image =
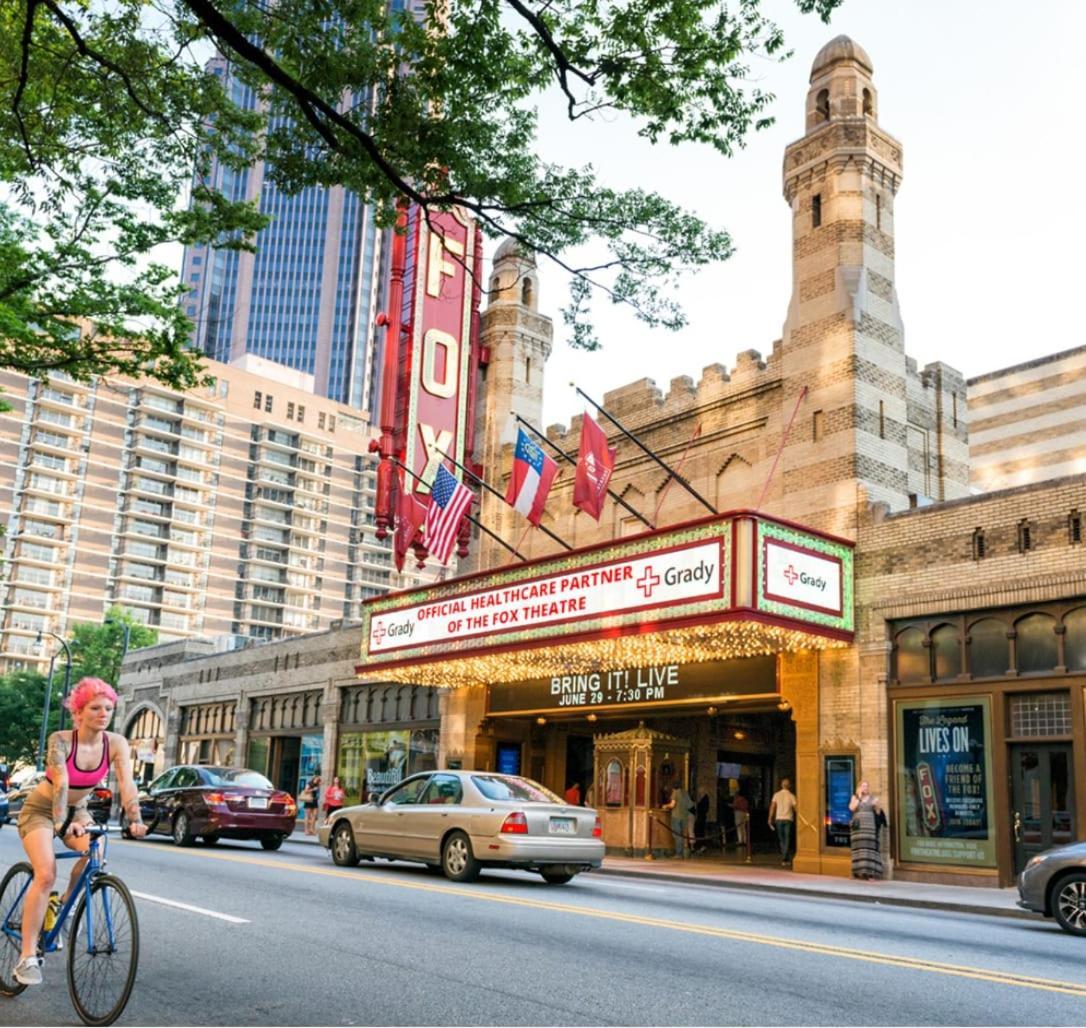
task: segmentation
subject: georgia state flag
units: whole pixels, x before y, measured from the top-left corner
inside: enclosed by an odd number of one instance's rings
[[[547,496],[557,472],[557,466],[521,428],[518,432],[512,475],[505,500],[511,506],[526,517],[532,525],[539,525]]]

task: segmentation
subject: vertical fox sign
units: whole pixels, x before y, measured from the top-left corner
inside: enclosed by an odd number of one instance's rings
[[[473,417],[475,374],[478,362],[476,322],[480,296],[480,250],[477,226],[459,211],[428,213],[414,205],[404,210],[393,250],[388,314],[378,321],[388,326],[384,356],[381,405],[381,437],[373,448],[380,452],[376,512],[379,538],[393,528],[392,478],[389,457],[405,466],[404,489],[427,503],[432,484],[446,453],[460,463],[470,463],[473,447]]]

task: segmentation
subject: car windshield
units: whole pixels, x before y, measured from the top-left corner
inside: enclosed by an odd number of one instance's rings
[[[218,768],[205,768],[201,769],[210,784],[220,786],[225,785],[244,786],[268,789],[274,788],[269,780],[262,775],[254,771],[242,769]]]
[[[474,775],[472,779],[473,785],[488,799],[495,801],[563,803],[559,797],[534,781],[517,777]]]

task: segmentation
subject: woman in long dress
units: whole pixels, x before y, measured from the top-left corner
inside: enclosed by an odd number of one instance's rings
[[[869,784],[865,779],[859,785],[849,804],[852,815],[850,839],[851,851],[851,871],[853,877],[867,880],[881,878],[883,873],[882,855],[879,846],[879,835],[876,815],[881,809],[878,798],[870,795]]]

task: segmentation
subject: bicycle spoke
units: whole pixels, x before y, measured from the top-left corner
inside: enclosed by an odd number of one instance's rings
[[[109,876],[103,876],[93,883],[89,901],[80,901],[69,942],[68,978],[73,1002],[81,1018],[89,1025],[110,1025],[123,1011],[134,981],[138,959],[138,926],[133,902],[122,882]]]
[[[26,892],[32,878],[32,872],[29,865],[21,862],[10,869],[0,884],[0,993],[13,996],[26,988],[14,979],[14,969],[20,958],[23,910]]]

